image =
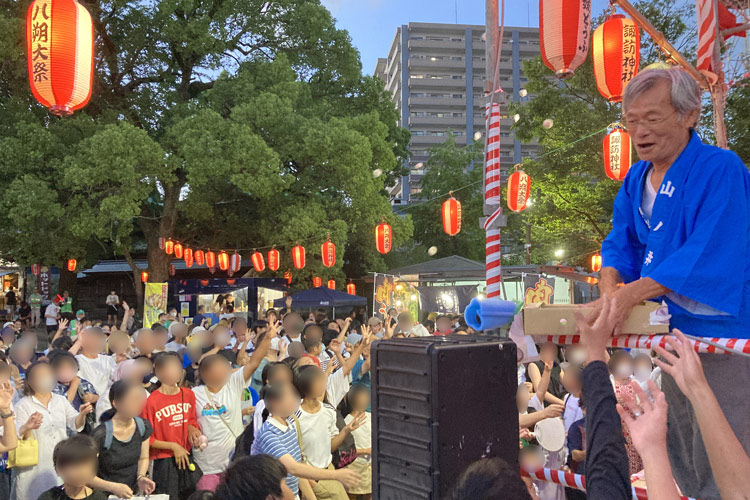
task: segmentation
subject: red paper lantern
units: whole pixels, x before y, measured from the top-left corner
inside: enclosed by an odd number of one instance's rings
[[[205,257],[206,266],[211,269],[212,268],[216,269],[216,255],[213,251],[210,251],[206,252]]]
[[[164,250],[165,248],[165,243],[166,241],[164,237],[159,237],[158,240],[158,245],[160,250]]]
[[[350,283],[348,284],[347,285],[347,293],[351,295],[356,295],[356,287],[354,283]]]
[[[165,242],[165,246],[164,249],[166,254],[171,256],[174,252],[174,246],[175,244],[173,240],[170,239]]]
[[[218,265],[219,269],[223,271],[227,271],[229,268],[230,263],[229,260],[229,255],[225,252],[223,251],[218,254]]]
[[[75,0],[36,0],[31,3],[27,12],[26,38],[28,74],[32,93],[37,100],[54,114],[61,116],[68,116],[88,103],[91,95],[94,60],[94,35],[92,19],[88,11]]]
[[[591,258],[591,268],[593,272],[598,272],[601,270],[602,266],[602,256],[597,254],[598,255],[593,255]]]
[[[268,268],[272,271],[276,271],[279,269],[280,261],[280,254],[278,250],[273,247],[268,253]]]
[[[76,270],[77,264],[77,260],[75,259],[68,259],[67,264],[67,269],[69,272],[73,272]]]
[[[444,231],[450,236],[454,236],[460,232],[462,218],[461,203],[452,196],[442,204],[442,218]]]
[[[251,260],[254,268],[256,272],[261,272],[265,269],[265,265],[264,258],[262,253],[255,251],[251,256]]]
[[[292,248],[292,258],[293,264],[296,269],[303,269],[305,266],[305,249],[302,245],[297,245]]]
[[[180,259],[182,259],[184,255],[184,248],[182,244],[178,242],[174,245],[174,254],[175,258]]]
[[[322,280],[320,277],[316,276],[314,277],[313,278],[313,286],[316,287],[321,287],[322,285]]]
[[[41,266],[38,264],[32,264],[31,267],[31,274],[38,277],[40,274],[40,270]]]
[[[193,264],[194,260],[193,251],[191,248],[185,248],[184,253],[184,260],[187,268],[191,268]]]
[[[290,271],[286,271],[284,274],[284,277],[287,281],[288,285],[291,285],[293,276],[292,277],[292,273]]]
[[[330,289],[336,289],[336,284],[335,280],[331,280],[333,279],[329,280],[328,279],[327,286]]]
[[[604,165],[606,175],[613,180],[620,181],[624,180],[632,163],[632,153],[631,140],[628,132],[623,129],[621,125],[615,124],[610,132],[604,138],[603,143]]]
[[[576,68],[585,61],[588,52],[591,18],[590,14],[591,2],[586,2],[579,0],[540,0],[539,6],[540,48],[544,64],[555,72],[556,76],[563,78],[572,76]]]
[[[386,254],[391,251],[392,241],[392,227],[384,221],[376,226],[375,231],[376,249],[382,254]]]
[[[233,273],[239,272],[241,268],[241,255],[235,251],[231,256],[230,259],[230,271]]]
[[[141,279],[142,283],[147,283],[148,281],[149,273],[145,271],[142,271],[141,274]]]
[[[195,263],[199,266],[203,266],[205,262],[205,255],[203,251],[201,250],[197,250],[194,255]]]
[[[594,31],[592,41],[592,52],[595,78],[599,92],[611,102],[620,102],[627,84],[638,73],[640,57],[640,39],[638,27],[635,22],[622,15],[612,15]]]
[[[169,267],[169,274],[170,276],[174,276],[176,273],[176,269],[174,264],[170,264]]]
[[[336,251],[335,244],[330,241],[330,239],[321,245],[321,249],[322,261],[324,266],[329,268],[335,265],[336,255]]]
[[[201,280],[200,282],[203,287],[208,286],[209,282],[209,280]]]
[[[236,280],[234,279],[227,279],[226,281],[228,285],[234,285],[236,282]]]
[[[519,212],[525,209],[530,195],[531,178],[523,171],[515,171],[509,178],[507,184],[507,205],[509,209],[515,212]]]

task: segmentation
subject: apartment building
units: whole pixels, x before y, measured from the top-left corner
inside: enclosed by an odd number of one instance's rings
[[[475,140],[484,140],[485,122],[484,111],[487,100],[485,96],[485,26],[472,25],[421,23],[410,23],[398,27],[387,57],[378,59],[374,74],[385,82],[400,112],[400,125],[411,130],[409,173],[389,189],[393,205],[404,205],[420,199],[420,186],[430,148],[445,141],[451,133],[456,136],[456,143],[463,145]],[[505,27],[499,70],[500,85],[507,94],[507,98],[517,101],[530,98],[520,92],[525,82],[521,62],[540,55],[538,28]],[[514,119],[505,113],[501,125],[501,165],[506,169],[521,161],[522,157],[533,156],[536,151],[536,145],[523,145],[515,139],[511,127]]]

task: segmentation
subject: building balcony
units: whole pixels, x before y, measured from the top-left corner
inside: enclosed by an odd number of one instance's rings
[[[432,107],[437,106],[442,107],[465,108],[466,104],[466,100],[463,98],[449,98],[427,97],[415,97],[409,96],[409,106],[428,106]]]
[[[443,69],[447,70],[456,69],[465,69],[465,61],[462,60],[458,61],[447,59],[440,59],[432,60],[429,58],[421,58],[411,57],[409,60],[409,69],[430,71],[431,70],[439,70]]]
[[[452,79],[448,78],[442,79],[416,78],[409,78],[409,89],[430,88],[453,89],[461,90],[465,89],[466,83],[464,79]]]
[[[447,40],[443,41],[429,40],[423,40],[409,39],[408,44],[409,50],[424,48],[425,49],[453,49],[457,51],[465,49],[465,42],[461,41],[451,41]]]
[[[466,117],[454,117],[450,116],[438,117],[426,116],[428,117],[410,116],[409,119],[409,126],[411,127],[423,125],[438,126],[449,128],[455,128],[464,129],[466,122]]]
[[[448,134],[443,136],[411,136],[410,149],[420,150],[428,148],[435,145],[444,143],[449,138]],[[465,136],[459,136],[455,138],[455,143],[461,145],[465,144]]]

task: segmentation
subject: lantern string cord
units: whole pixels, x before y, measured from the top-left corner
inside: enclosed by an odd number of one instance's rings
[[[450,196],[451,194],[484,182],[484,178],[479,180],[457,188],[453,188],[446,193],[443,193],[429,199],[403,207],[394,210],[395,213],[405,215],[405,212],[412,209],[432,202]],[[567,149],[576,144],[597,135],[607,131],[610,127],[605,127],[554,149],[545,152],[530,158],[523,160],[520,165],[530,161],[536,161],[559,151]]]

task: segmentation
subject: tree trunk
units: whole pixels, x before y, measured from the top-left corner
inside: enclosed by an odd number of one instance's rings
[[[129,251],[130,250],[125,250],[124,255],[127,261],[131,268],[133,280],[134,288],[136,295],[136,300],[137,304],[132,307],[143,308],[143,296],[144,298],[143,286],[140,275],[141,271],[137,266]]]
[[[178,217],[178,202],[181,185],[165,186],[162,214],[157,220],[146,217],[140,218],[140,224],[146,240],[149,278],[149,282],[166,282],[169,278],[169,265],[172,258],[159,248],[158,241],[159,237],[169,238],[173,237]]]

